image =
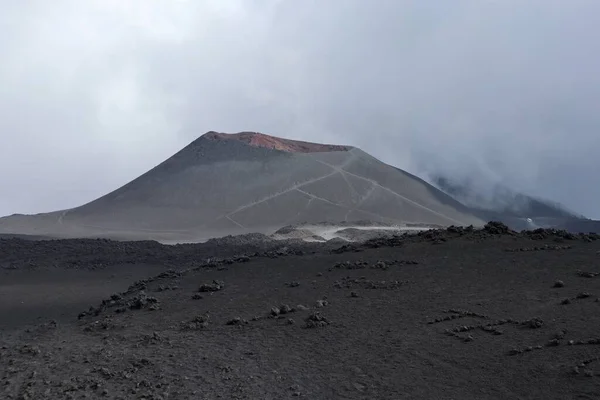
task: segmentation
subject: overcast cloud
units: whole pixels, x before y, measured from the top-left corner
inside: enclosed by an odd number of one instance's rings
[[[600,51],[600,2],[596,0],[325,0],[85,0],[4,1],[0,6],[0,215],[48,211],[80,205],[118,187],[156,165],[208,130],[231,132],[250,130],[292,138],[354,145],[391,164],[425,177],[438,171],[460,178],[469,177],[484,188],[500,182],[533,195],[548,197],[590,217],[600,218]]]

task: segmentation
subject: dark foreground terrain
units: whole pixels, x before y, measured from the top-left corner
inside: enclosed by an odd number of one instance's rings
[[[162,246],[152,242],[124,243],[105,241],[50,241],[0,240],[0,386],[0,399],[277,399],[294,398],[317,399],[600,399],[600,238],[595,235],[570,235],[563,232],[543,231],[518,234],[505,231],[502,226],[488,225],[484,231],[453,229],[368,242],[363,245],[315,245],[231,240],[204,245]]]

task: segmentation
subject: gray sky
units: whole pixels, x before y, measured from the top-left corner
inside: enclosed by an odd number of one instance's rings
[[[459,178],[470,177],[484,189],[498,182],[531,194],[548,197],[590,217],[600,218],[600,133],[600,1],[594,0],[223,0],[53,0],[21,0],[0,3],[0,188],[0,215],[48,211],[80,205],[118,187],[151,168],[208,130],[231,132],[250,130],[292,138],[354,145],[391,164],[421,175],[440,172]]]

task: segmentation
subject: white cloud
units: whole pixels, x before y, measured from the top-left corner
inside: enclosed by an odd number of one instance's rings
[[[0,186],[8,189],[0,204],[0,214],[43,211],[78,205],[111,190],[146,171],[207,130],[235,131],[252,130],[301,139],[353,144],[394,165],[423,174],[442,170],[455,175],[476,175],[482,184],[498,181],[558,200],[585,214],[600,217],[596,172],[600,167],[595,151],[600,145],[598,106],[600,102],[600,58],[594,50],[600,24],[600,4],[592,0],[502,1],[394,1],[333,0],[325,2],[280,0],[182,1],[155,0],[33,1],[1,4],[0,77],[0,168],[15,172],[0,176]]]

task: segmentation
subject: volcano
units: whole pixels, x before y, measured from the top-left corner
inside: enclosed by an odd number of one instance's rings
[[[502,222],[515,231],[542,228],[550,228],[564,230],[574,233],[587,232],[600,232],[600,221],[593,220],[568,209],[564,205],[549,200],[529,195],[515,191],[501,184],[494,185],[490,193],[479,192],[468,180],[461,182],[442,176],[434,176],[432,180],[434,185],[463,204],[469,207],[473,214],[487,221],[491,220]]]
[[[215,237],[247,233],[271,233],[284,226],[301,223],[366,221],[389,224],[419,224],[429,226],[470,225],[480,226],[484,222],[455,199],[415,176],[386,164],[355,147],[312,143],[285,139],[254,132],[228,134],[211,131],[201,136],[170,158],[141,176],[116,190],[87,204],[72,209],[33,215],[14,215],[0,219],[0,233],[57,237],[102,237],[133,240],[149,239],[163,241],[200,241]]]

